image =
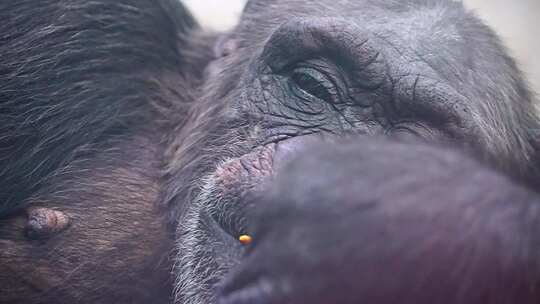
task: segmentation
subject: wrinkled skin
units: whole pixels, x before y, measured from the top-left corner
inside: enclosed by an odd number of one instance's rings
[[[402,138],[410,137],[457,146],[471,155],[516,179],[534,183],[536,151],[533,131],[538,129],[532,99],[512,59],[508,57],[494,34],[459,3],[448,1],[297,1],[274,0],[270,1],[250,1],[238,27],[220,41],[227,47],[209,67],[210,74],[186,124],[173,137],[168,157],[166,200],[174,210],[173,219],[178,220],[175,303],[280,303],[271,296],[272,301],[229,301],[226,296],[217,296],[224,279],[234,286],[256,284],[231,274],[243,261],[243,249],[237,239],[241,234],[252,232],[247,227],[257,227],[257,220],[244,213],[252,197],[268,188],[284,152],[295,154],[308,134],[342,135],[346,134],[379,135]],[[273,265],[257,275],[272,279],[275,271],[286,271],[290,265]],[[251,255],[274,261],[274,250],[259,252],[255,249]],[[295,252],[300,248],[285,242],[283,251]],[[310,252],[311,258],[328,259],[322,253]],[[305,303],[296,295],[288,303]],[[369,302],[376,299],[364,294],[362,299]],[[464,303],[474,303],[472,294]],[[280,219],[275,217],[274,226],[280,226]],[[318,293],[305,296],[313,300]],[[325,227],[331,227],[333,222],[324,222]],[[304,223],[300,213],[298,224]],[[352,249],[359,244],[349,244]]]

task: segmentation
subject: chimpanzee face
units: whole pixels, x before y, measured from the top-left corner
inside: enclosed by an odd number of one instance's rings
[[[171,295],[169,250],[175,246],[175,302],[185,304],[359,303],[355,298],[377,303],[449,304],[447,295],[463,296],[450,304],[495,303],[482,296],[486,290],[506,291],[496,304],[538,303],[536,250],[537,196],[510,183],[502,174],[484,170],[461,155],[446,156],[446,149],[422,149],[422,145],[378,145],[364,138],[376,135],[446,142],[458,146],[508,174],[531,183],[538,163],[532,131],[540,129],[526,84],[494,34],[459,3],[451,0],[250,0],[238,28],[219,37],[201,30],[179,0],[69,0],[0,1],[0,288],[0,303],[168,303]],[[450,284],[430,285],[417,280],[434,282],[455,269],[447,265],[465,265]],[[316,154],[321,136],[333,142],[336,156]],[[411,242],[422,246],[434,259],[426,264],[412,245],[396,251]],[[337,153],[343,146],[334,137],[353,137],[352,149]],[[430,293],[407,293],[410,287],[439,286]],[[363,213],[363,203],[392,213]],[[397,177],[407,171],[418,192]],[[421,217],[422,222],[391,222],[412,215]],[[424,242],[431,231],[441,232],[434,242]],[[448,249],[457,250],[465,263],[454,259]],[[363,292],[357,289],[356,274],[361,273]],[[394,204],[407,193],[408,203]],[[379,237],[391,223],[392,233]],[[279,288],[288,301],[282,301],[275,288]],[[369,201],[379,193],[380,205]],[[324,291],[335,282],[334,294]],[[464,287],[462,294],[447,286]],[[279,277],[285,277],[290,284],[280,284]],[[508,275],[498,281],[499,270]],[[436,218],[424,211],[437,210]],[[404,263],[411,253],[414,263]],[[350,161],[362,153],[362,161]],[[293,264],[306,258],[309,264]],[[482,229],[466,230],[469,224]],[[467,254],[480,247],[480,254]],[[365,241],[356,241],[361,231]]]
[[[220,53],[224,56],[210,65],[206,84],[185,128],[181,130],[170,153],[168,201],[176,205],[178,222],[177,301],[181,303],[206,303],[212,299],[224,275],[240,261],[243,250],[236,237],[248,232],[250,218],[245,214],[247,198],[260,192],[287,155],[292,154],[314,136],[354,134],[422,138],[428,140],[449,142],[470,148],[495,165],[519,175],[525,168],[533,152],[528,129],[534,125],[530,97],[512,61],[505,53],[494,34],[458,3],[447,1],[426,2],[422,1],[389,2],[371,1],[274,1],[250,1],[238,28],[225,38],[227,49]]]

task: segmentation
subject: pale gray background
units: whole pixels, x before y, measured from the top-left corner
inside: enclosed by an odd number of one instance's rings
[[[518,59],[520,66],[526,73],[532,86],[536,92],[540,92],[540,0],[464,0],[467,5],[473,9],[487,22],[494,27],[504,40],[514,56]],[[226,30],[234,25],[242,10],[245,0],[183,0],[206,27],[215,30]]]

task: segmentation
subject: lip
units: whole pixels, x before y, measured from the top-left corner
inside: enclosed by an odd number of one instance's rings
[[[313,135],[300,135],[302,136],[291,137],[256,148],[251,152],[230,160],[221,165],[214,171],[212,179],[214,183],[212,194],[214,198],[210,208],[212,217],[222,228],[226,232],[235,238],[242,234],[248,233],[245,223],[246,219],[245,210],[248,206],[246,201],[253,201],[253,197],[266,190],[269,183],[290,161],[302,153],[310,144],[321,140],[323,136]]]

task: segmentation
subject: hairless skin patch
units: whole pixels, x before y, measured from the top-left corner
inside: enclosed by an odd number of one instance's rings
[[[60,211],[47,208],[38,207],[34,208],[29,208],[27,212],[28,216],[28,221],[26,227],[26,234],[29,239],[41,239],[50,237],[63,231],[69,227],[70,221],[69,217],[64,213]]]

